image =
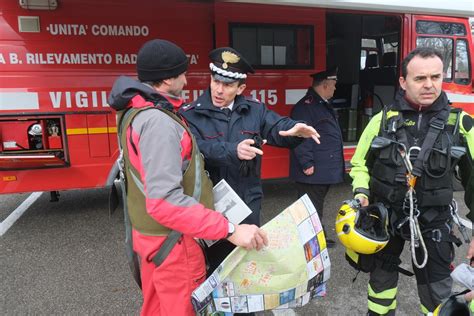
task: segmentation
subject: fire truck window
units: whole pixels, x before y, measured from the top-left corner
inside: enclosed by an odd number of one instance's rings
[[[417,46],[423,46],[432,47],[438,50],[442,54],[443,58],[443,62],[444,82],[452,82],[452,71],[453,49],[453,39],[449,38],[433,37],[418,37],[416,42]]]
[[[384,67],[393,67],[397,65],[398,55],[399,42],[398,39],[398,34],[390,34],[392,35],[388,35],[383,38],[383,54],[383,58],[382,63]],[[390,56],[391,58],[388,57]]]
[[[466,35],[466,30],[463,24],[455,23],[444,22],[426,21],[416,21],[416,29],[417,33],[422,34],[431,34],[452,35]]]
[[[470,76],[470,67],[468,50],[467,45],[467,41],[460,39],[456,41],[456,56],[455,71],[455,75],[454,82],[458,84],[468,85],[471,81]]]
[[[243,54],[255,68],[276,69],[300,69],[313,68],[313,27],[304,25],[277,25],[235,24],[230,24],[230,45]]]
[[[360,61],[360,70],[366,69],[365,68],[365,64],[368,53],[366,50],[361,50]]]
[[[257,52],[255,48],[257,41],[257,33],[255,28],[251,27],[241,27],[239,28],[235,28],[232,33],[234,42],[236,44],[231,44],[235,49],[244,54],[246,59],[253,65],[256,65],[258,61],[258,57]]]
[[[366,69],[367,68],[371,68],[375,67],[373,63],[378,60],[378,56],[376,57],[367,57],[370,55],[378,55],[377,43],[375,39],[362,38],[361,41],[361,45],[360,66],[360,70]],[[369,59],[369,61],[366,60]],[[378,67],[378,62],[377,65]]]
[[[377,44],[375,39],[368,39],[362,38],[361,41],[361,47],[366,48],[373,49],[377,49]]]

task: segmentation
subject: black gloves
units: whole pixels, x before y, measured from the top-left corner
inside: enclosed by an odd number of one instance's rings
[[[240,167],[239,170],[240,176],[245,177],[254,176],[254,177],[258,175],[257,172],[257,161],[256,157],[251,160],[245,160],[241,161]],[[255,135],[251,138],[253,139],[255,143],[250,146],[252,146],[261,149],[263,144],[263,140],[261,136],[259,135]]]

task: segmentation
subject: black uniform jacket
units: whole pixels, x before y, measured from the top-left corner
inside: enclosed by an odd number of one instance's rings
[[[321,136],[319,144],[309,139],[304,140],[303,143],[291,151],[290,158],[290,178],[297,182],[312,184],[333,184],[342,182],[344,177],[343,138],[336,115],[332,105],[324,100],[315,92],[313,88],[309,88],[306,94],[294,107],[291,113],[291,118],[298,120],[306,120],[307,123],[315,128]],[[312,175],[308,176],[304,174],[303,170],[310,168],[314,165],[315,171]]]
[[[199,148],[205,158],[206,168],[209,172],[212,180],[215,184],[222,179],[226,180],[229,184],[252,210],[259,213],[262,194],[260,174],[261,156],[257,155],[257,176],[242,177],[239,173],[240,161],[237,156],[237,146],[242,140],[251,138],[256,134],[267,140],[267,144],[280,147],[296,147],[303,139],[298,137],[283,137],[278,134],[279,131],[291,129],[297,122],[289,118],[281,116],[270,110],[261,102],[238,95],[234,101],[233,109],[229,116],[219,108],[213,105],[209,89],[191,104],[182,108],[181,113],[188,122],[193,133],[197,140]],[[275,168],[280,167],[275,164]]]

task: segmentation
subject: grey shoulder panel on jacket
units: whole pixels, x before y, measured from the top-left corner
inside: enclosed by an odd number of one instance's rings
[[[160,110],[156,109],[152,109],[138,113],[133,122],[133,127],[140,135],[140,131],[144,128],[151,128],[155,130],[160,130],[167,129],[167,132],[171,132],[173,129],[177,132],[181,132],[184,128],[166,114]]]

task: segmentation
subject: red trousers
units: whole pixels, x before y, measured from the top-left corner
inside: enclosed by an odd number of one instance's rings
[[[166,237],[160,237],[144,236],[138,233],[134,232],[134,247],[141,259],[141,277],[142,283],[143,303],[141,313],[142,316],[154,315],[166,316],[170,315],[177,316],[195,315],[191,302],[191,293],[206,279],[206,271],[204,255],[201,248],[193,238],[187,236],[183,236],[174,247],[161,266],[157,267],[151,260],[155,254],[157,249],[163,242]]]

